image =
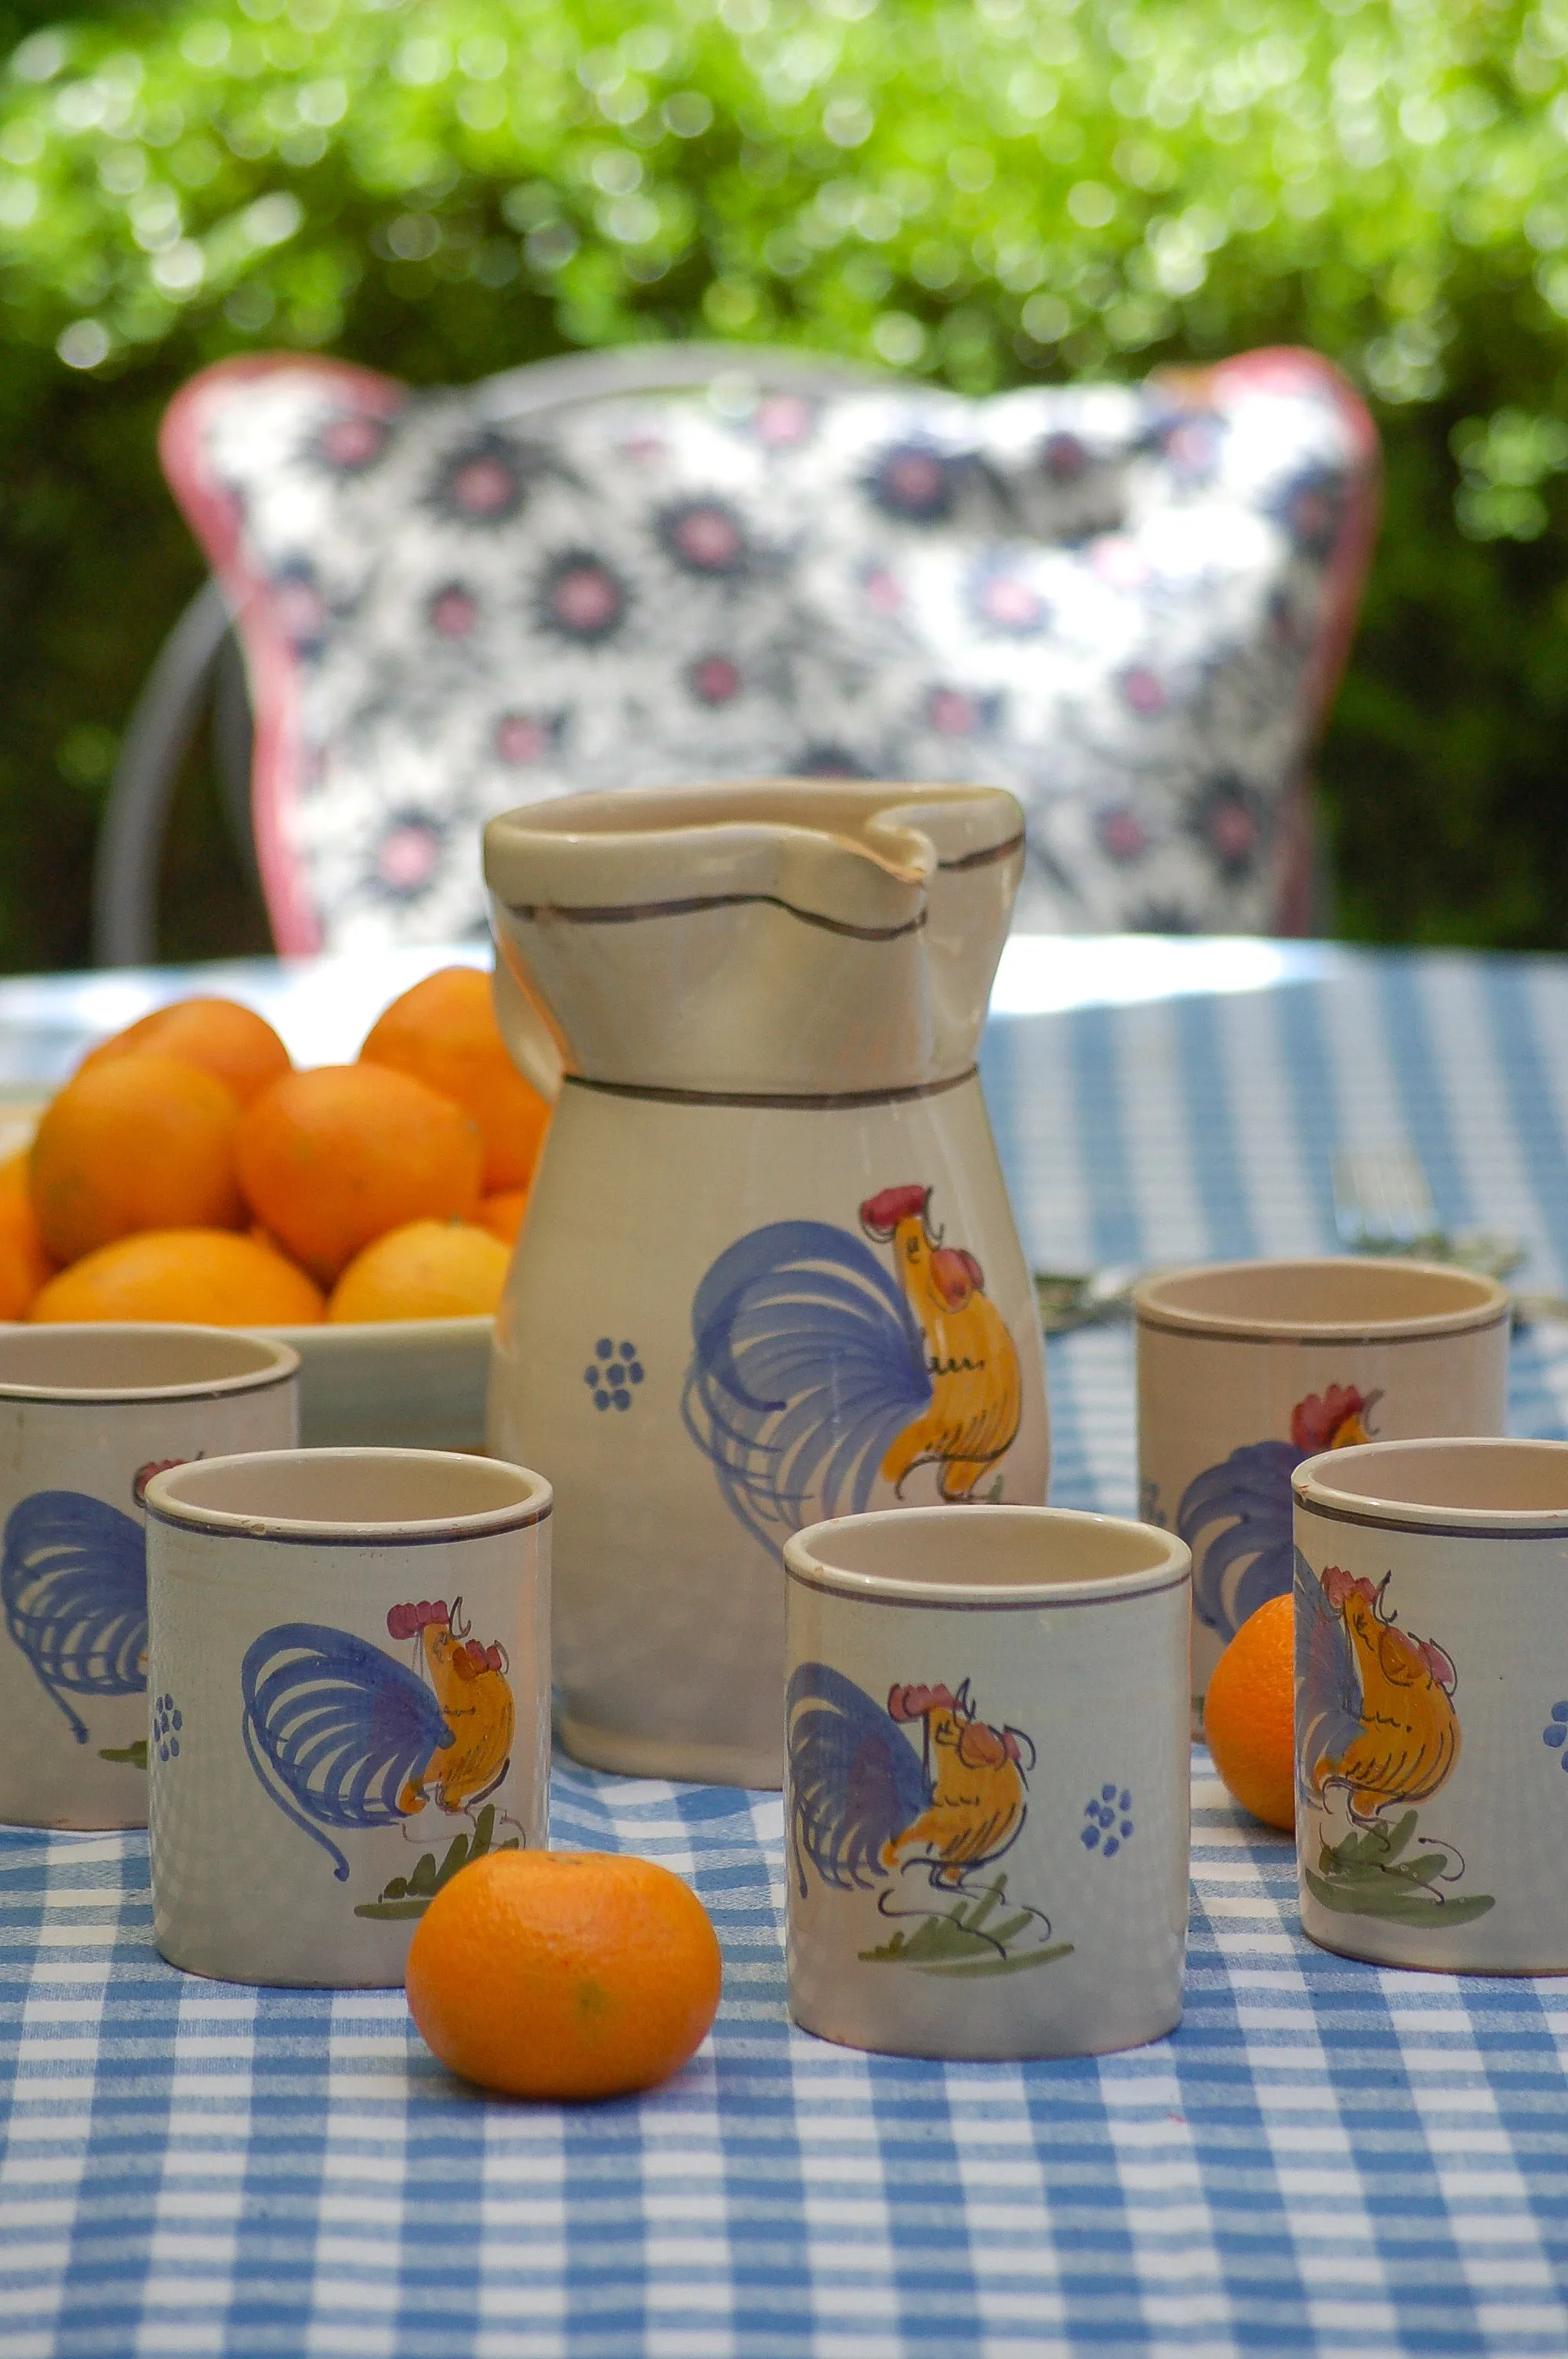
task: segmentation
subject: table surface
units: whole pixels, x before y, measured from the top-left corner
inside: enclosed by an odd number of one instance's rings
[[[181,1976],[154,1952],[143,1836],[0,1834],[0,2354],[362,2354],[427,2359],[892,2359],[921,2351],[1035,2359],[1055,2353],[1562,2354],[1568,2344],[1568,1982],[1431,1976],[1367,1968],[1313,1949],[1298,1932],[1292,1847],[1236,1812],[1195,1755],[1192,1940],[1182,2028],[1142,2051],[1076,2063],[947,2066],[854,2055],[793,2030],[784,2009],[779,1798],[609,1778],[557,1763],[551,1828],[556,1843],[638,1850],[689,1875],[720,1930],[727,1978],[717,2030],[688,2071],[646,2098],[572,2112],[486,2100],[446,2076],[412,2033],[400,1993],[263,1993]],[[1053,1268],[1318,1250],[1334,1245],[1328,1158],[1336,1147],[1413,1147],[1448,1225],[1515,1231],[1531,1248],[1523,1283],[1561,1291],[1568,1276],[1568,962],[1196,942],[1023,942],[1010,944],[982,1060],[999,1142],[1031,1255]],[[1130,1339],[1105,1328],[1052,1343],[1055,1500],[1127,1513],[1135,1496]],[[168,973],[0,984],[0,1085],[54,1080],[88,1038],[191,985]],[[203,971],[202,987],[236,989],[273,1013],[298,1055],[348,1055],[378,1005],[439,956],[413,951],[388,962]],[[1568,1432],[1568,1328],[1541,1324],[1514,1343],[1512,1430]]]

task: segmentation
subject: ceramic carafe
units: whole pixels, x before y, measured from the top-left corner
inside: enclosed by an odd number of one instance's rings
[[[996,788],[794,781],[568,798],[496,818],[484,837],[503,1027],[520,1069],[557,1103],[497,1323],[487,1429],[493,1452],[546,1470],[556,1489],[554,1654],[561,1738],[577,1758],[620,1773],[762,1786],[781,1780],[784,1539],[806,1524],[871,1507],[1044,1500],[1049,1462],[1044,1375],[1037,1316],[976,1072],[976,1048],[1023,858],[1020,806]]]

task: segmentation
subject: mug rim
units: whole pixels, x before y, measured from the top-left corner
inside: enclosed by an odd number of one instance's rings
[[[1192,1560],[1188,1545],[1162,1527],[1097,1512],[1022,1504],[975,1505],[959,1509],[947,1506],[884,1509],[826,1519],[800,1530],[784,1542],[783,1552],[787,1578],[805,1587],[871,1604],[934,1607],[950,1611],[1035,1611],[1071,1608],[1143,1596],[1190,1585]],[[856,1572],[824,1561],[816,1551],[824,1536],[846,1528],[946,1519],[957,1513],[965,1519],[960,1528],[973,1528],[975,1519],[1004,1518],[1054,1527],[1098,1527],[1162,1543],[1162,1560],[1130,1571],[1077,1580],[1022,1583],[923,1582],[905,1576]]]
[[[187,1462],[154,1476],[146,1488],[145,1504],[149,1520],[213,1538],[243,1538],[262,1542],[351,1549],[362,1552],[385,1547],[419,1546],[482,1538],[541,1525],[551,1516],[554,1502],[553,1485],[533,1469],[471,1452],[365,1445],[239,1452]],[[365,1518],[265,1516],[196,1503],[178,1497],[180,1478],[196,1479],[237,1466],[254,1467],[302,1460],[424,1462],[449,1471],[456,1468],[503,1469],[522,1477],[530,1487],[526,1497],[511,1505],[455,1515],[370,1521]]]
[[[1428,1536],[1539,1539],[1568,1534],[1568,1503],[1560,1507],[1469,1507],[1381,1496],[1376,1491],[1350,1489],[1331,1480],[1333,1475],[1398,1452],[1409,1456],[1485,1451],[1546,1452],[1560,1456],[1568,1478],[1568,1442],[1522,1436],[1425,1437],[1368,1443],[1318,1453],[1298,1464],[1291,1478],[1297,1507],[1328,1521]]]
[[[12,1341],[62,1334],[85,1343],[103,1336],[168,1339],[171,1332],[230,1346],[239,1343],[266,1356],[254,1368],[226,1376],[196,1377],[142,1386],[68,1386],[0,1377],[0,1403],[99,1407],[213,1399],[265,1390],[297,1378],[301,1365],[300,1353],[280,1337],[252,1330],[183,1321],[103,1321],[50,1322],[21,1327]]]
[[[1447,1264],[1381,1255],[1302,1255],[1188,1265],[1148,1274],[1134,1286],[1131,1296],[1137,1325],[1169,1333],[1269,1343],[1363,1345],[1443,1338],[1453,1334],[1487,1330],[1510,1317],[1509,1292],[1496,1278]],[[1358,1275],[1379,1271],[1433,1277],[1477,1289],[1470,1307],[1378,1320],[1287,1320],[1191,1309],[1161,1299],[1161,1290],[1177,1282],[1288,1271],[1353,1271]]]

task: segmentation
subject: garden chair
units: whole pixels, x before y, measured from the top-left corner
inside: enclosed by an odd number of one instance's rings
[[[479,830],[501,808],[566,790],[742,776],[838,774],[1006,784],[1024,804],[1030,849],[1016,922],[1035,929],[1301,932],[1309,916],[1312,857],[1305,765],[1348,647],[1375,527],[1379,446],[1365,408],[1330,364],[1303,351],[1269,351],[1135,385],[1023,389],[980,401],[804,354],[746,347],[661,344],[546,362],[462,389],[416,393],[372,372],[313,357],[266,355],[219,364],[178,396],[163,429],[165,472],[216,573],[171,634],[128,730],[101,838],[94,948],[101,963],[152,958],[157,849],[178,760],[212,691],[221,782],[243,846],[254,848],[276,945],[284,953],[461,939],[483,931]],[[255,724],[252,757],[230,630],[238,634]]]

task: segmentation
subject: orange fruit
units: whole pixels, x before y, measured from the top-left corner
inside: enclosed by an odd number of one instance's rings
[[[31,1149],[28,1170],[31,1201],[44,1245],[56,1260],[66,1264],[124,1234],[157,1229],[238,1227],[245,1217],[235,1172],[236,1101],[228,1088],[207,1071],[162,1053],[147,1052],[92,1064],[69,1082],[44,1111]]]
[[[597,2099],[647,2089],[688,2061],[713,2024],[720,1995],[721,1960],[714,1930],[699,1900],[678,1876],[646,1859],[602,1854],[500,1851],[470,1863],[436,1894],[416,1929],[406,1963],[406,1992],[414,2022],[436,2055],[456,2073],[514,2096],[549,2100]]]
[[[290,1326],[319,1323],[322,1317],[322,1296],[306,1274],[276,1252],[229,1231],[191,1227],[130,1235],[91,1253],[47,1282],[32,1302],[31,1319],[45,1323],[87,1321],[187,1321],[223,1326]]]
[[[288,1052],[272,1027],[256,1012],[238,1003],[219,997],[198,996],[157,1009],[99,1045],[83,1060],[80,1071],[103,1061],[151,1050],[178,1058],[206,1071],[226,1085],[243,1108],[267,1082],[292,1068]]]
[[[489,975],[470,967],[451,967],[429,976],[389,1005],[372,1028],[359,1052],[362,1060],[403,1071],[451,1097],[470,1114],[483,1133],[485,1147],[483,1186],[487,1194],[523,1187],[532,1176],[551,1109],[517,1071],[505,1047],[495,1016]]]
[[[483,1147],[477,1124],[452,1101],[406,1074],[370,1062],[287,1073],[265,1089],[241,1118],[235,1145],[240,1180],[253,1213],[311,1274],[329,1286],[364,1245],[388,1231],[424,1218],[470,1221],[478,1208]]]
[[[526,1187],[487,1194],[481,1201],[477,1217],[481,1225],[509,1245],[515,1243],[530,1192]]]
[[[1293,1598],[1290,1593],[1268,1601],[1249,1616],[1228,1644],[1211,1678],[1204,1707],[1204,1733],[1217,1773],[1232,1798],[1257,1819],[1286,1832],[1293,1831],[1295,1815],[1294,1647]]]
[[[23,1245],[9,1231],[0,1228],[0,1322],[23,1320],[38,1289],[31,1264]]]
[[[498,1307],[509,1263],[507,1248],[484,1227],[460,1223],[426,1220],[406,1224],[372,1242],[357,1255],[339,1279],[328,1304],[327,1318],[333,1322],[454,1317],[493,1313]]]
[[[28,1188],[28,1150],[24,1150],[0,1163],[0,1258],[9,1275],[0,1278],[0,1318],[14,1319],[24,1316],[26,1305],[56,1267],[45,1248],[33,1211]]]

